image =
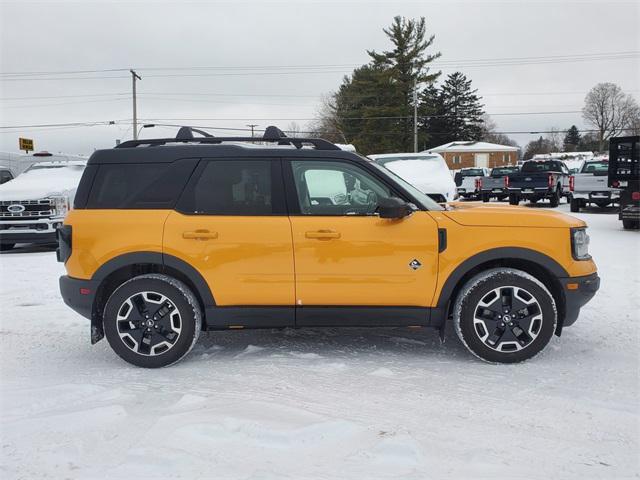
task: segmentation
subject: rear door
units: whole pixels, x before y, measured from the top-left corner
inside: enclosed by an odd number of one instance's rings
[[[197,269],[209,285],[217,307],[242,306],[294,306],[294,275],[293,250],[290,225],[286,211],[279,159],[234,158],[230,159],[203,159],[192,176],[176,208],[169,216],[165,224],[163,242],[163,253],[178,257]]]

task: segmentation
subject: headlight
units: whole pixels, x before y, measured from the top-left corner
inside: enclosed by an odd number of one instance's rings
[[[572,255],[575,260],[587,260],[591,258],[588,252],[589,243],[590,239],[588,234],[586,232],[586,228],[572,228],[571,233]]]
[[[62,217],[66,215],[69,209],[69,202],[68,197],[64,196],[59,196],[57,197],[52,197],[51,199],[53,202],[53,208],[56,216],[62,216]]]

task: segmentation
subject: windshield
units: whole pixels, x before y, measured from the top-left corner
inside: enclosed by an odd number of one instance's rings
[[[608,162],[601,161],[603,162],[591,162],[585,163],[582,169],[582,173],[589,173],[608,172]]]
[[[399,156],[387,157],[374,159],[374,162],[380,165],[386,165],[387,163],[399,161],[417,161],[415,160],[424,161],[430,161],[439,160],[439,157],[434,155],[414,156],[403,156]]]
[[[424,206],[429,210],[444,210],[444,208],[428,196],[400,177],[391,171],[371,160],[370,164],[374,166],[380,173],[389,178],[394,182],[399,184],[406,190]]]
[[[518,171],[518,167],[504,167],[500,168],[494,168],[492,171],[491,175],[494,176],[504,176]]]
[[[481,169],[467,169],[465,170],[461,170],[460,172],[462,176],[463,177],[480,176],[484,176],[484,171]]]
[[[555,162],[526,162],[522,168],[522,173],[533,172],[538,172],[557,171],[557,166]]]
[[[24,173],[36,170],[53,169],[58,169],[65,168],[69,169],[73,171],[80,171],[84,170],[85,166],[84,164],[73,164],[61,163],[57,164],[47,163],[36,163],[29,167]]]

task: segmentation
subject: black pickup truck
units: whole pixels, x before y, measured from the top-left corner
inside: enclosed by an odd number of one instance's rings
[[[521,200],[528,200],[534,203],[542,199],[549,199],[551,207],[557,207],[562,197],[570,198],[569,180],[570,176],[568,168],[561,160],[531,160],[525,162],[519,172],[512,173],[507,176],[506,184],[509,195],[509,204],[518,205]]]

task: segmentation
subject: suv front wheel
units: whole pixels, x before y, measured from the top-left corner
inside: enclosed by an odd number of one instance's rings
[[[152,368],[164,367],[180,360],[190,351],[195,344],[201,331],[201,312],[199,304],[191,290],[182,282],[169,276],[158,274],[148,274],[132,278],[117,288],[110,297],[104,310],[103,323],[105,335],[113,350],[126,361],[139,367]]]
[[[463,343],[473,354],[485,361],[497,363],[514,363],[526,360],[536,355],[548,344],[556,328],[557,312],[553,296],[539,280],[525,272],[514,269],[492,269],[481,273],[472,278],[465,284],[457,298],[453,314],[456,332]]]

